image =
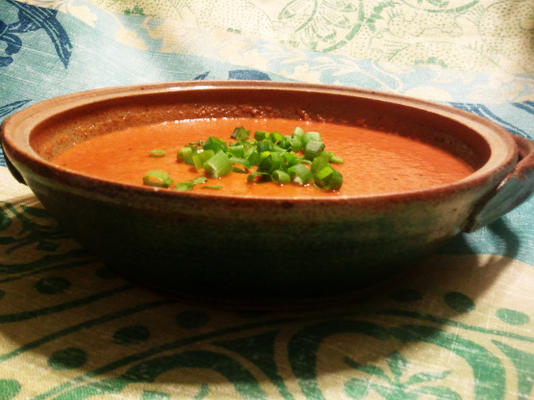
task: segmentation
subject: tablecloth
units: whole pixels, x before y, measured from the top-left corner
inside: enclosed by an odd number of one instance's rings
[[[433,256],[416,265],[390,285],[364,299],[302,309],[248,310],[179,300],[145,289],[116,275],[62,231],[26,187],[12,180],[0,155],[0,399],[389,399],[533,399],[534,395],[534,204],[533,198],[493,224],[470,234],[461,234]],[[403,94],[448,104],[489,118],[514,134],[534,139],[534,2],[525,0],[0,0],[0,119],[41,100],[76,91],[113,85],[183,80],[244,79],[313,82],[366,88]]]

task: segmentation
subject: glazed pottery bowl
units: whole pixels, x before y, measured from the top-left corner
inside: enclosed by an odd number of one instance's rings
[[[101,89],[59,97],[36,104],[11,116],[2,124],[2,145],[13,175],[29,186],[48,211],[84,246],[100,256],[110,267],[135,280],[168,291],[184,295],[233,298],[284,298],[357,292],[395,274],[405,266],[433,251],[448,239],[462,231],[471,231],[496,219],[524,200],[533,190],[533,143],[512,135],[485,119],[445,106],[395,95],[342,87],[266,82],[229,82],[184,82]],[[214,192],[181,192],[114,183],[62,168],[50,161],[56,154],[88,138],[128,127],[174,120],[222,117],[248,117],[327,121],[415,135],[432,142],[444,144],[469,160],[476,170],[463,180],[422,190],[362,196],[295,198],[225,196]]]

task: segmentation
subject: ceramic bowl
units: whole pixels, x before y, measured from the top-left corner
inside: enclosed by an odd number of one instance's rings
[[[150,286],[187,296],[231,298],[285,298],[357,292],[395,274],[414,261],[430,253],[450,238],[463,231],[471,231],[491,222],[516,206],[532,192],[534,179],[533,142],[512,135],[487,120],[450,107],[401,96],[351,88],[288,83],[227,81],[223,82],[183,82],[101,89],[68,95],[38,103],[11,116],[2,124],[2,145],[13,175],[30,187],[44,206],[72,236],[122,274]],[[206,193],[166,191],[109,182],[64,169],[50,162],[52,156],[82,140],[126,127],[170,120],[223,117],[279,117],[297,120],[322,120],[415,134],[437,142],[446,142],[470,159],[476,170],[466,178],[450,184],[414,191],[362,196],[303,199],[225,197],[215,192]]]

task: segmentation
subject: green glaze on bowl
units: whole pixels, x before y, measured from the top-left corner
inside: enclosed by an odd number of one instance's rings
[[[49,212],[82,244],[100,256],[115,270],[144,284],[175,293],[198,296],[233,298],[293,298],[356,292],[397,274],[403,267],[433,251],[445,241],[463,230],[473,229],[502,215],[532,191],[532,142],[520,141],[520,153],[513,136],[486,120],[453,108],[400,96],[342,87],[266,82],[185,82],[103,89],[69,95],[36,104],[10,117],[2,126],[2,144],[13,173],[28,184]],[[300,120],[320,120],[372,127],[414,135],[447,147],[463,157],[476,168],[475,173],[460,181],[424,190],[368,196],[296,199],[226,196],[213,192],[179,192],[107,182],[61,168],[48,161],[56,154],[82,140],[126,127],[170,120],[223,117],[273,117]],[[521,185],[523,197],[493,214],[487,212],[487,205],[501,189],[501,182],[514,174],[513,185]],[[509,199],[513,192],[500,195]]]

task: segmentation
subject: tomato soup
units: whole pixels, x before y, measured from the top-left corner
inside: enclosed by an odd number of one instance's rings
[[[143,177],[147,171],[157,169],[166,171],[175,183],[193,179],[201,175],[195,168],[176,159],[177,151],[185,145],[214,136],[230,142],[230,136],[235,127],[242,126],[253,132],[257,130],[276,131],[288,136],[297,125],[306,131],[319,131],[326,146],[325,151],[333,152],[344,160],[343,164],[336,164],[334,168],[343,175],[343,185],[338,191],[323,191],[310,184],[302,186],[293,183],[282,185],[274,183],[247,183],[247,174],[233,173],[218,179],[211,178],[203,185],[196,185],[192,191],[205,193],[210,190],[202,186],[215,185],[222,187],[215,194],[220,195],[302,197],[365,195],[417,190],[450,183],[461,179],[471,174],[474,170],[467,162],[443,149],[405,136],[365,128],[322,122],[298,121],[281,119],[219,118],[176,121],[144,126],[134,127],[92,138],[76,145],[55,157],[53,162],[63,167],[106,180],[128,184],[143,185]],[[154,149],[163,149],[166,155],[160,158],[150,157],[149,152]]]

